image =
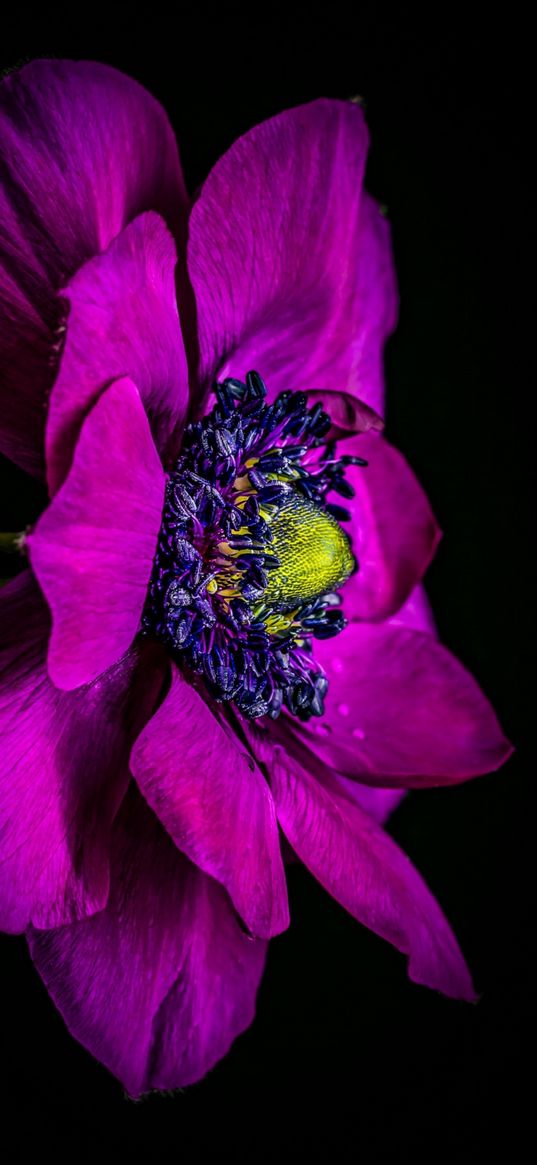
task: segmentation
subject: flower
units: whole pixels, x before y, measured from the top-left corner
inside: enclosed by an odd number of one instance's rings
[[[134,82],[104,65],[37,61],[4,80],[0,88],[0,283],[1,449],[21,467],[47,481],[51,501],[26,539],[30,566],[0,593],[0,922],[8,932],[26,931],[33,960],[72,1033],[121,1079],[130,1094],[185,1085],[201,1078],[252,1020],[268,940],[289,925],[281,833],[299,859],[352,914],[407,955],[410,978],[458,998],[474,998],[470,975],[448,924],[425,884],[381,826],[404,789],[454,783],[499,767],[510,751],[488,702],[464,668],[439,644],[420,582],[439,540],[437,525],[424,494],[402,456],[381,435],[383,341],[394,325],[396,299],[388,224],[362,186],[368,138],[362,110],[351,103],[323,99],[279,115],[248,133],[218,162],[191,206],[186,195],[172,131],[160,106]]]

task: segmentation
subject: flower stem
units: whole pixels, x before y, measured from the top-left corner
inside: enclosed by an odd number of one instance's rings
[[[20,532],[0,532],[0,553],[20,553],[23,549],[25,537],[25,531]]]

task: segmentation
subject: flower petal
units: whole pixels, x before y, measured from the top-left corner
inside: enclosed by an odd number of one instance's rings
[[[200,354],[200,380],[208,392],[215,376],[243,375],[250,368],[257,368],[266,381],[271,396],[283,389],[329,389],[350,392],[377,410],[382,410],[382,345],[394,325],[396,296],[388,226],[374,201],[361,191],[368,140],[363,112],[351,102],[324,99],[290,110],[261,124],[239,139],[214,167],[195,202],[190,218],[187,263],[197,305]]]
[[[406,794],[406,789],[363,784],[357,779],[348,779],[333,769],[329,754],[332,729],[326,719],[326,712],[322,719],[313,723],[314,743],[312,747],[310,733],[306,736],[295,718],[283,714],[275,721],[264,720],[261,730],[254,725],[246,725],[245,729],[253,754],[271,770],[273,749],[282,749],[296,759],[303,768],[322,779],[329,763],[331,776],[344,794],[354,800],[381,825],[385,822]],[[435,636],[436,632],[429,604],[423,586],[417,586],[398,613],[387,622],[387,626],[409,627]],[[339,715],[347,718],[351,713],[348,699],[338,705]],[[318,757],[316,750],[319,739],[324,737],[323,760]],[[334,655],[340,641],[339,637],[336,643],[332,642],[332,651]],[[318,643],[314,649],[318,655]]]
[[[314,776],[324,777],[326,768],[292,730],[290,718],[281,715],[276,722],[264,723],[260,727],[254,722],[245,722],[243,727],[251,752],[259,764],[265,765],[268,772],[272,771],[275,755],[286,754]],[[350,780],[330,769],[330,776],[341,793],[354,801],[380,824],[384,823],[406,794],[406,790],[359,784],[358,780]],[[280,840],[284,862],[289,863],[289,853],[293,854],[283,836]]]
[[[118,660],[129,647],[139,627],[158,538],[164,497],[165,479],[136,386],[127,378],[115,382],[98,400],[84,423],[68,478],[27,539],[32,566],[51,609],[53,622],[49,651],[49,673],[55,685],[66,690],[91,681]]]
[[[401,788],[387,788],[362,784],[355,780],[349,780],[339,774],[333,773],[334,779],[344,794],[354,800],[381,825],[386,822],[406,795],[406,790]],[[429,602],[422,585],[418,585],[397,613],[388,620],[388,625],[408,627],[431,634],[436,637],[436,630]]]
[[[247,937],[238,926],[225,891],[180,854],[134,789],[130,791],[114,829],[113,861],[109,905],[92,919],[46,933],[29,931],[30,952],[48,989],[72,1034],[122,1080],[128,1092],[135,1097],[152,1088],[179,1088],[200,1079],[228,1050],[233,1041],[253,1020],[257,987],[265,964],[266,942]]]
[[[406,794],[405,789],[376,787],[362,784],[357,781],[348,779],[332,771],[331,776],[334,782],[334,787],[343,795],[355,803],[378,823],[382,825],[388,820]]]
[[[436,627],[431,607],[424,586],[419,583],[413,590],[402,606],[386,621],[388,626],[394,627],[399,626],[431,634],[434,638],[438,638]]]
[[[325,441],[340,440],[353,434],[364,433],[370,430],[381,432],[384,427],[384,420],[371,408],[359,399],[346,392],[338,392],[326,390],[314,390],[308,392],[308,408],[320,403],[332,421],[332,426],[325,436]]]
[[[51,684],[46,671],[46,652],[50,621],[49,611],[29,570],[1,589],[0,598],[1,643],[0,672],[0,928],[12,933],[24,930],[31,920],[38,927],[57,927],[102,909],[107,901],[109,880],[108,861],[111,824],[129,780],[128,760],[131,743],[152,710],[163,680],[161,658],[150,643],[135,648],[100,680],[74,693],[61,692]]]
[[[283,754],[276,758],[270,775],[279,821],[289,842],[304,863],[324,887],[358,920],[408,956],[408,974],[413,981],[436,989],[454,998],[475,999],[471,978],[455,938],[441,910],[420,876],[400,849],[367,814],[340,794],[328,777],[323,785]]]
[[[474,679],[446,648],[436,642],[432,635],[397,626],[351,623],[335,641],[315,643],[315,655],[327,672],[329,687],[322,719],[297,726],[289,721],[288,728],[312,755],[307,767],[323,773],[325,765],[362,783],[390,787],[426,787],[456,783],[498,769],[513,751],[504,737],[493,710]]]
[[[90,257],[104,250],[125,225],[144,210],[155,209],[175,231],[186,216],[187,200],[174,136],[163,109],[139,84],[114,69],[92,62],[36,61],[5,77],[0,84],[0,314],[5,321],[0,331],[0,449],[30,473],[43,474],[43,437],[46,397],[54,378],[58,349],[56,333],[62,318],[62,307],[55,294]]]
[[[255,764],[231,733],[227,733],[198,693],[174,667],[171,691],[135,744],[131,758],[131,770],[144,796],[180,849],[195,863],[225,886],[235,907],[252,933],[266,939],[286,928],[289,920],[285,875],[281,856],[275,812],[269,787]]]
[[[368,463],[366,467],[348,466],[346,476],[356,494],[348,505],[352,520],[344,526],[351,538],[359,569],[347,582],[342,593],[347,618],[382,621],[399,609],[423,576],[433,557],[441,535],[427,498],[403,456],[386,441],[370,434],[343,439],[338,445],[338,455],[352,455],[363,457]]]
[[[159,215],[148,213],[137,218],[111,244],[106,252],[85,264],[65,291],[69,306],[66,340],[58,376],[51,393],[46,431],[47,480],[52,494],[56,492],[68,472],[80,427],[89,409],[106,386],[117,377],[130,376],[136,383],[149,418],[156,445],[162,458],[176,455],[180,429],[188,407],[188,375],[176,303],[175,284],[176,249],[172,238]]]

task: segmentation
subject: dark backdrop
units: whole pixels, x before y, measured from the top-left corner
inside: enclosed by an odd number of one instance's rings
[[[528,576],[530,465],[534,442],[529,420],[532,267],[529,168],[535,137],[529,109],[528,30],[518,26],[515,9],[495,23],[469,25],[469,10],[440,9],[424,24],[403,13],[394,20],[377,6],[329,4],[323,15],[278,4],[260,14],[245,6],[207,7],[197,20],[189,4],[149,5],[138,15],[116,5],[113,27],[102,11],[52,8],[40,19],[31,11],[12,16],[0,42],[0,69],[37,56],[94,57],[131,73],[163,101],[177,130],[187,181],[194,189],[235,136],[282,109],[321,95],[364,95],[372,140],[367,186],[389,208],[401,294],[400,324],[387,349],[388,436],[408,457],[429,493],[445,535],[427,581],[442,638],[477,675],[519,751],[501,773],[456,789],[410,795],[389,826],[437,894],[461,941],[483,998],[477,1007],[453,1003],[407,982],[402,957],[352,920],[301,868],[290,871],[292,929],[272,944],[254,1026],[204,1082],[175,1097],[153,1096],[137,1105],[125,1099],[118,1083],[70,1038],[30,963],[23,939],[2,939],[2,1134],[10,1143],[7,1161],[205,1160],[215,1156],[238,1160],[479,1162],[495,1151],[517,1161],[528,1094],[524,1047],[532,1012],[529,979],[529,909],[534,825],[523,775],[530,773],[527,744],[533,725],[531,632],[533,605]],[[44,500],[31,480],[3,463],[0,529],[19,528],[37,516]]]

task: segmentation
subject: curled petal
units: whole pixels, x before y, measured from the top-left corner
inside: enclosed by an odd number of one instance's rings
[[[93,62],[36,61],[2,79],[0,86],[0,315],[3,321],[0,330],[0,449],[30,473],[43,475],[43,442],[47,395],[56,373],[63,308],[56,294],[89,258],[106,249],[114,237],[137,215],[152,208],[177,232],[186,217],[187,200],[174,136],[163,109],[139,84],[114,69]]]
[[[381,432],[384,427],[384,421],[376,412],[362,401],[349,393],[324,390],[314,390],[308,392],[308,406],[312,407],[319,402],[332,421],[332,426],[325,436],[325,441],[338,440],[356,434],[370,431]]]
[[[313,752],[308,740],[300,738],[300,731],[296,731],[296,720],[282,715],[277,721],[271,723],[263,734],[251,730],[253,751],[271,768],[273,750],[279,746],[299,761],[307,770],[324,776],[327,761],[321,759]],[[380,784],[363,784],[357,779],[348,779],[331,768],[331,775],[343,794],[353,800],[380,824],[384,824],[405,795],[405,788],[384,787]],[[387,621],[387,625],[413,628],[436,637],[436,632],[430,607],[423,587],[418,585],[398,613]],[[316,738],[323,737],[328,751],[331,728],[324,718],[312,727]],[[339,715],[350,716],[350,702],[348,698],[339,705]],[[333,643],[334,655],[338,645]]]
[[[389,626],[394,627],[398,626],[418,631],[422,631],[432,635],[435,639],[438,638],[436,627],[431,607],[424,586],[420,584],[416,586],[401,607],[386,621]]]
[[[186,1086],[201,1078],[228,1050],[234,1039],[253,1021],[258,984],[264,967],[266,942],[246,936],[237,922],[224,889],[180,854],[134,788],[126,799],[114,828],[113,862],[109,900],[106,908],[93,918],[48,932],[29,931],[31,956],[73,1036],[120,1078],[132,1097],[154,1088],[167,1089]]]
[[[403,456],[385,440],[367,433],[362,436],[345,439],[338,446],[338,455],[362,456],[368,463],[366,467],[349,466],[345,475],[356,493],[349,504],[352,521],[344,526],[351,538],[359,569],[347,582],[342,592],[347,618],[383,621],[399,609],[422,578],[433,557],[441,535],[427,498]]]
[[[69,476],[27,539],[32,566],[52,612],[52,628],[48,660],[50,677],[57,686],[68,690],[91,681],[116,662],[129,647],[138,631],[156,548],[164,497],[165,479],[136,386],[128,378],[114,382],[98,400],[84,423]]]
[[[322,885],[360,922],[391,943],[408,957],[408,974],[413,981],[436,989],[451,997],[472,1000],[475,996],[469,972],[451,929],[433,896],[406,856],[368,814],[342,796],[329,777],[322,784],[282,753],[274,759],[271,780],[279,821],[293,849]]]
[[[399,788],[389,788],[362,784],[356,780],[349,780],[334,772],[333,778],[346,796],[355,801],[381,825],[385,823],[406,795],[406,790]],[[392,626],[408,627],[436,636],[436,630],[430,606],[423,587],[418,585],[404,604],[388,622]]]
[[[513,751],[504,736],[492,708],[474,679],[446,648],[436,642],[432,635],[398,626],[351,623],[335,641],[316,644],[316,655],[326,670],[329,682],[325,714],[322,719],[297,726],[289,721],[287,729],[312,755],[312,764],[333,768],[342,775],[358,779],[361,783],[390,787],[427,787],[457,783],[499,768]]]
[[[46,431],[47,480],[52,495],[57,491],[69,469],[80,428],[88,411],[103,390],[116,378],[128,376],[135,382],[149,418],[156,446],[163,460],[175,454],[188,405],[188,377],[176,303],[175,270],[177,259],[175,244],[164,223],[157,214],[149,213],[138,218],[115,239],[105,253],[92,259],[82,267],[64,292],[69,304],[66,338],[58,375],[51,393]]]
[[[200,351],[199,378],[208,392],[215,377],[242,376],[247,368],[257,368],[266,381],[270,397],[283,389],[324,389],[354,394],[377,411],[382,411],[382,347],[395,322],[396,294],[388,226],[377,205],[362,190],[368,136],[362,111],[354,103],[324,99],[287,111],[249,131],[219,160],[203,186],[191,212],[187,264],[197,306]]]
[[[406,794],[405,790],[397,788],[386,788],[362,784],[355,780],[348,779],[334,772],[331,774],[335,788],[344,796],[354,802],[380,825],[384,824],[391,816]]]
[[[153,709],[163,681],[161,653],[148,642],[132,649],[123,660],[94,683],[71,693],[60,692],[49,680],[45,662],[51,616],[30,571],[25,572],[3,588],[0,594],[1,649],[0,656],[0,708],[2,743],[0,754],[0,928],[13,933],[24,930],[30,921],[37,927],[58,927],[103,909],[108,898],[110,830],[129,780],[128,761],[131,744]]]
[[[174,667],[171,692],[136,742],[131,758],[131,769],[143,794],[179,848],[195,863],[225,886],[235,907],[252,933],[266,939],[286,928],[289,921],[285,876],[280,850],[275,812],[269,788],[257,766],[232,735],[227,733],[197,692]]]

